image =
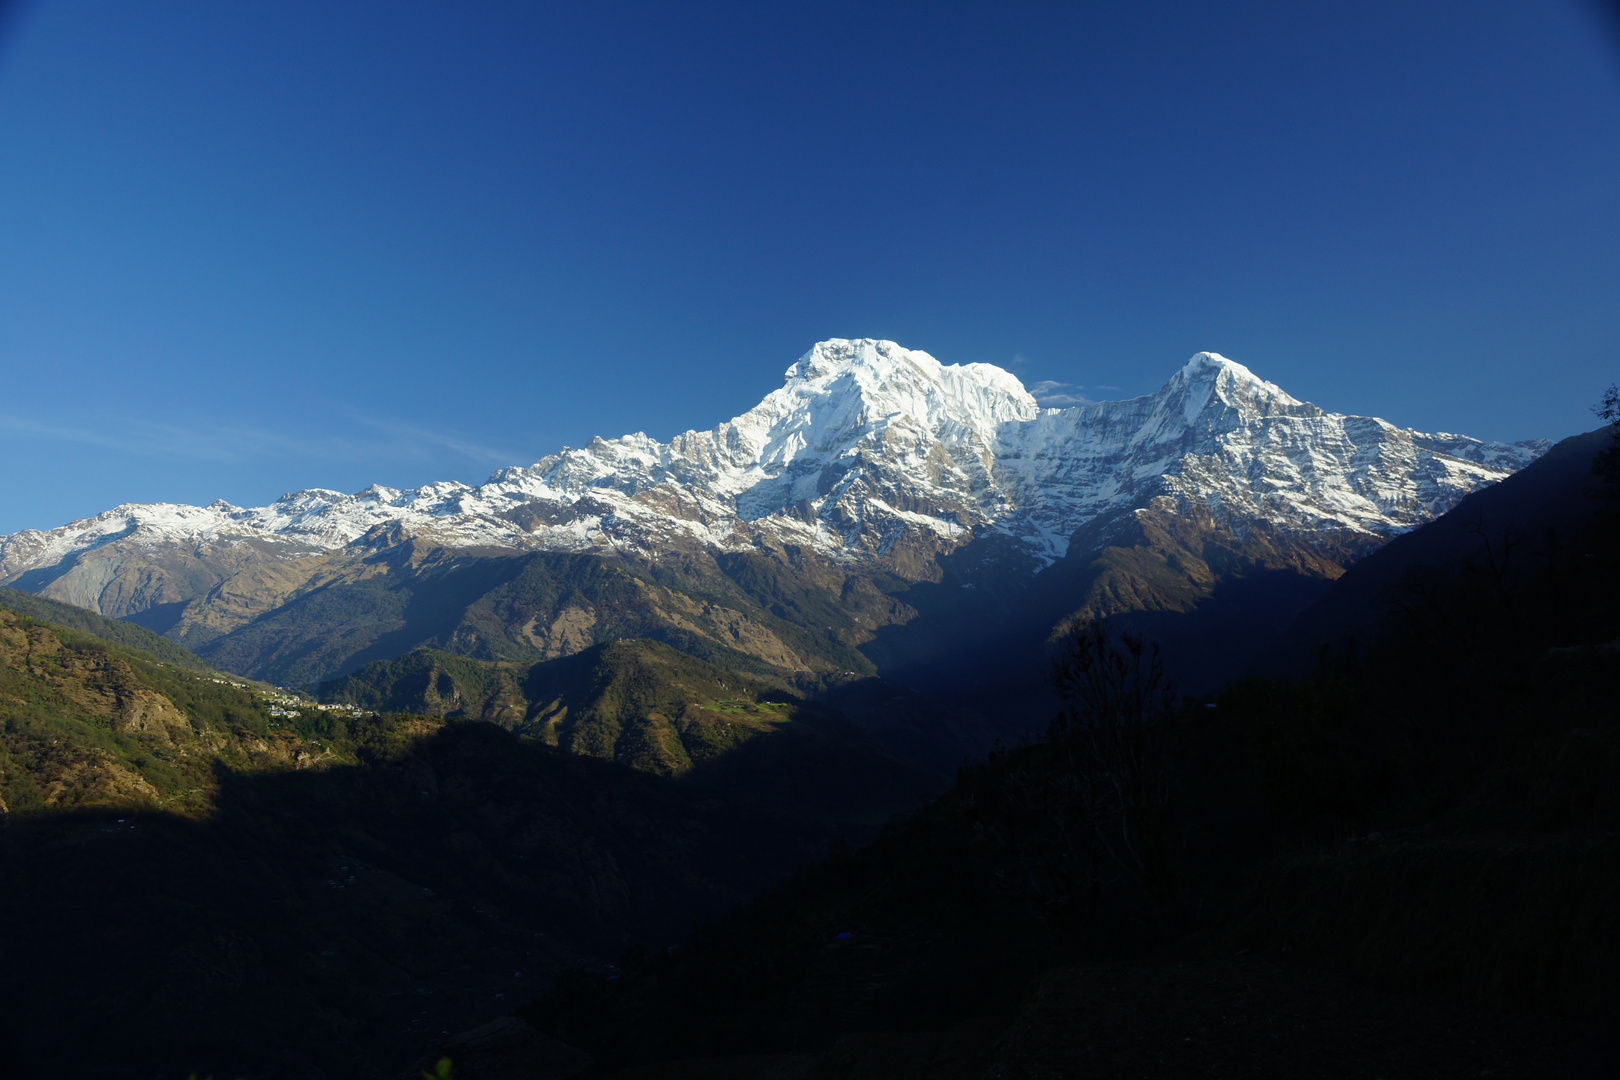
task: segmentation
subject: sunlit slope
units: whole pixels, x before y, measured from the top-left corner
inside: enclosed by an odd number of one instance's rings
[[[407,544],[374,556],[369,575],[308,590],[229,633],[195,643],[198,653],[218,666],[284,685],[311,686],[376,660],[432,647],[478,659],[530,663],[565,655],[620,637],[655,637],[706,661],[788,683],[844,671],[871,672],[871,665],[857,649],[879,623],[911,611],[879,590],[885,581],[800,569],[755,555],[719,556],[698,552],[684,558],[653,561],[566,554],[471,555]]]
[[[161,635],[131,622],[110,618],[81,607],[13,589],[0,589],[0,605],[14,612],[55,626],[72,629],[112,643],[141,651],[162,662],[199,671],[212,671],[205,661]]]
[[[640,770],[723,791],[796,814],[875,822],[913,805],[919,796],[942,787],[945,779],[932,771],[896,760],[840,713],[796,698],[772,686],[697,659],[659,642],[640,639],[605,643],[571,656],[527,666],[479,662],[428,649],[377,662],[323,688],[323,699],[374,709],[399,709],[435,715],[486,719],[574,754],[613,760]]]
[[[206,813],[216,787],[215,764],[238,768],[293,767],[315,761],[321,754],[292,731],[271,729],[266,703],[253,689],[173,666],[144,653],[0,608],[0,808],[11,814],[105,806],[162,808],[184,813]]]

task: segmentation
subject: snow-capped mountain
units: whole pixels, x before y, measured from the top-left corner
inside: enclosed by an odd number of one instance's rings
[[[1062,556],[1074,531],[1096,519],[1144,508],[1157,499],[1207,507],[1223,519],[1263,519],[1291,531],[1350,530],[1378,539],[1431,520],[1470,491],[1521,468],[1546,448],[1546,441],[1509,444],[1397,428],[1379,419],[1331,413],[1302,402],[1222,356],[1199,352],[1151,396],[1043,410],[1012,374],[989,364],[943,365],[931,356],[884,341],[834,339],[817,344],[786,372],[784,384],[751,410],[711,430],[686,432],[664,443],[639,433],[563,451],[525,468],[505,468],[477,487],[449,481],[403,491],[374,486],[353,495],[317,489],[288,494],[265,507],[128,505],[48,531],[28,530],[0,539],[0,583],[107,544],[212,546],[245,543],[287,558],[417,537],[443,547],[655,554],[672,545],[744,550],[764,541],[801,545],[837,562],[881,561],[899,540],[914,535],[946,550],[974,537],[1001,536],[1029,556],[1034,570]]]

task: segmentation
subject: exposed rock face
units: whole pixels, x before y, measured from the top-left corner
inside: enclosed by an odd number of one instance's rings
[[[1088,556],[1164,519],[1183,517],[1234,537],[1268,535],[1330,577],[1356,552],[1442,514],[1464,495],[1529,463],[1546,443],[1505,444],[1401,429],[1377,419],[1331,413],[1301,401],[1222,356],[1199,352],[1154,394],[1124,401],[1043,410],[1012,374],[987,364],[943,365],[927,354],[868,339],[822,341],[787,370],[783,386],[733,421],[661,442],[639,433],[563,451],[525,468],[505,468],[478,487],[443,482],[404,492],[375,486],[353,495],[308,489],[259,508],[128,505],[48,532],[26,531],[0,539],[0,582],[140,622],[196,647],[315,591],[391,573],[425,574],[457,555],[546,551],[626,556],[652,564],[694,555],[765,554],[847,603],[869,630],[911,617],[894,590],[860,586],[874,574],[907,582],[940,581],[942,558],[972,546],[956,572],[966,585],[1029,578],[1067,556]],[[668,618],[788,671],[804,665],[798,652],[747,612],[689,611],[691,598],[650,597]],[[512,628],[542,656],[570,654],[602,638],[602,614],[576,602]],[[408,543],[408,557],[383,558]]]
[[[572,654],[590,646],[593,642],[590,632],[597,622],[595,610],[572,606],[564,609],[543,630],[540,626],[541,618],[532,619],[524,629],[525,633],[546,659]]]

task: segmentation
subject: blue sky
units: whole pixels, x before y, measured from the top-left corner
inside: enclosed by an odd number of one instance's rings
[[[1197,349],[1216,349],[1320,406],[1486,437],[1562,436],[1596,425],[1587,408],[1620,373],[1620,50],[1579,0],[1533,3],[837,4],[99,3],[35,0],[11,11],[0,49],[0,531],[52,526],[128,501],[263,503],[290,489],[480,479],[593,436],[710,427],[757,402],[812,342],[831,336],[887,337],[950,362],[993,361],[1060,396],[1110,398],[1152,391]]]

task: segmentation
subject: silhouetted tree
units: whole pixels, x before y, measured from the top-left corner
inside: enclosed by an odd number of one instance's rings
[[[1065,704],[1063,713],[1053,722],[1048,737],[1070,776],[1076,806],[1098,848],[1112,864],[1138,880],[1162,911],[1175,893],[1169,811],[1172,783],[1173,698],[1158,646],[1129,631],[1115,632],[1104,619],[1073,624],[1058,641],[1051,671],[1052,684]]]
[[[1608,496],[1611,500],[1620,499],[1620,384],[1611,383],[1600,402],[1592,407],[1592,411],[1611,426],[1612,437],[1609,445],[1594,458],[1593,471],[1604,480]]]
[[[1011,859],[995,872],[1007,886],[1057,915],[1090,908],[1100,900],[1102,889],[1127,877],[1142,887],[1160,916],[1168,916],[1174,894],[1169,820],[1171,695],[1157,646],[1099,620],[1073,624],[1055,642],[1050,678],[1065,707],[1038,743],[994,754],[984,766],[963,773],[957,786],[974,831]]]

